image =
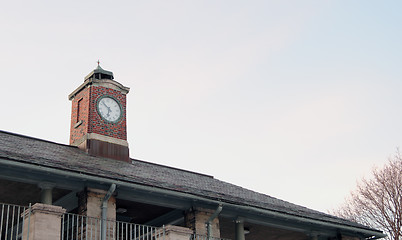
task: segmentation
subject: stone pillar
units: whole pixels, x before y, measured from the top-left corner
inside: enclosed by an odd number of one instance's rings
[[[38,185],[40,189],[41,187],[41,203],[45,204],[52,205],[52,191],[54,187],[54,185],[49,183],[41,183]]]
[[[186,212],[185,217],[185,223],[186,227],[187,227],[194,231],[194,233],[200,235],[207,236],[207,225],[206,223],[211,215],[216,211],[211,209],[195,208],[193,208]],[[211,236],[216,238],[220,238],[220,232],[219,219],[217,216],[211,223]]]
[[[169,225],[164,228],[164,239],[167,240],[189,240],[193,232],[191,229],[183,227],[177,226]],[[160,236],[163,234],[159,233],[159,237]],[[159,238],[157,239],[161,239],[163,238]]]
[[[37,203],[28,209],[22,214],[24,219],[23,232],[23,239],[26,239],[26,237],[29,233],[29,240],[50,240],[61,239],[61,218],[65,211],[62,207]]]
[[[78,199],[79,205],[78,210],[78,214],[83,215],[89,217],[87,222],[85,231],[88,236],[100,236],[101,232],[100,226],[101,216],[101,209],[102,203],[107,191],[92,188],[88,188],[78,194]],[[111,196],[107,204],[107,220],[106,227],[107,229],[106,234],[106,238],[110,239],[114,238],[115,232],[114,234],[116,215],[116,200],[114,196]]]
[[[244,221],[242,219],[238,219],[236,220],[235,221],[235,240],[245,240],[244,225]]]

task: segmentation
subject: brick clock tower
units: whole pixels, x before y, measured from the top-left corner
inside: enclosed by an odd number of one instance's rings
[[[129,151],[127,139],[126,120],[126,94],[131,90],[114,80],[113,73],[105,70],[100,67],[98,62],[97,68],[88,74],[81,85],[68,96],[72,103],[71,125],[70,136],[70,144],[78,147],[86,151],[91,155],[109,158],[129,162]]]

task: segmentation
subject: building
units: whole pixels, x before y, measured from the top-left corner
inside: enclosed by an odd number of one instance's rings
[[[0,229],[0,239],[136,239],[170,239],[174,240],[189,239],[222,239],[245,240],[280,239],[286,240],[297,239],[377,239],[385,236],[381,231],[300,206],[224,182],[207,175],[183,170],[130,158],[126,129],[126,95],[130,90],[113,79],[113,73],[102,69],[98,63],[98,67],[85,77],[84,83],[69,95],[72,105],[70,140],[70,145],[60,144],[4,131],[0,131]]]

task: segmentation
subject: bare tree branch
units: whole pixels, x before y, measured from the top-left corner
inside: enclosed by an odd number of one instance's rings
[[[372,172],[374,178],[368,179],[362,179],[357,188],[350,196],[342,207],[332,212],[334,214],[340,217],[371,227],[381,229],[388,235],[388,239],[395,240],[402,240],[402,158],[398,150],[395,155],[389,159],[386,165],[382,168],[374,168]]]

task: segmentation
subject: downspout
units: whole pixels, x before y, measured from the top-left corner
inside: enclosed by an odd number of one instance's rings
[[[107,211],[107,205],[108,201],[114,192],[116,188],[116,184],[112,183],[112,184],[103,199],[101,207],[101,240],[106,240],[106,229]]]
[[[208,240],[211,239],[212,231],[212,227],[211,225],[213,220],[219,215],[222,210],[223,207],[222,204],[219,204],[218,208],[215,211],[209,218],[206,223],[207,227],[207,238]]]

